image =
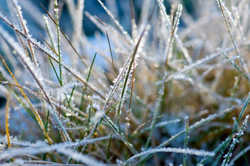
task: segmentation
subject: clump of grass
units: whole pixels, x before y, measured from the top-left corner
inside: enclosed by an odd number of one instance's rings
[[[145,5],[141,4],[141,15],[135,15],[135,4],[133,0],[129,2],[127,14],[131,16],[131,33],[119,23],[118,16],[111,12],[112,4],[96,0],[110,18],[110,22],[106,22],[96,16],[85,11],[85,0],[78,0],[75,4],[69,0],[62,1],[52,0],[48,11],[44,8],[43,14],[33,9],[33,14],[45,19],[38,20],[45,37],[36,39],[30,35],[34,33],[26,22],[22,8],[27,8],[29,1],[20,2],[13,0],[8,2],[10,14],[5,16],[0,10],[0,21],[10,29],[0,27],[0,61],[0,90],[7,99],[5,118],[5,129],[1,125],[0,146],[9,148],[0,148],[0,165],[7,165],[111,165],[207,165],[247,165],[249,153],[249,102],[250,98],[249,53],[250,35],[249,26],[250,3],[246,0],[239,0],[228,3],[218,0],[195,4],[197,15],[195,19],[188,13],[186,8],[180,3],[170,3],[171,9],[169,13],[163,0],[145,0]],[[16,110],[21,107],[29,112],[33,119],[39,126],[35,129],[42,133],[39,140],[27,141],[29,137],[35,134],[31,132],[27,135],[23,135],[21,130],[17,133],[12,133],[10,126],[15,123],[9,115],[9,110]],[[102,36],[108,40],[104,43],[108,48],[101,50],[99,45],[92,45],[87,38],[82,27],[86,15],[101,31],[95,37]],[[68,8],[73,26],[73,33],[66,34],[60,25],[65,4]],[[97,65],[100,57],[104,60],[104,65]],[[89,49],[94,50],[95,54],[91,55]]]

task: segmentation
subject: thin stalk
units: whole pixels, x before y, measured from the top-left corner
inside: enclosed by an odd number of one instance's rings
[[[134,63],[137,52],[140,44],[145,32],[146,28],[145,28],[142,33],[136,45],[132,54],[128,69],[126,74],[124,83],[120,98],[118,109],[117,108],[118,120],[120,117],[121,112],[120,114],[120,112],[124,96],[125,92],[125,91],[127,88],[128,80],[131,73],[132,67]]]
[[[87,84],[88,83],[91,75],[95,60],[96,60],[97,53],[96,52],[92,60],[88,73],[86,80]],[[81,104],[81,109],[83,107],[84,95],[84,91],[86,91],[86,88],[84,88],[82,89],[83,93],[82,91],[81,102],[80,106]]]
[[[44,17],[45,24],[45,28],[47,32],[50,42],[51,46],[51,49],[52,47],[54,51],[55,49],[55,48],[51,33],[50,29],[49,28],[49,23],[47,17]],[[60,85],[61,80],[60,82],[60,78],[58,74],[52,61],[50,57],[48,57],[49,62],[52,67],[53,70]]]
[[[60,34],[61,33],[64,38],[68,43],[73,50],[73,51],[79,58],[83,64],[87,66],[88,65],[86,61],[86,58],[80,55],[80,54],[74,46],[70,39],[60,27],[59,25]],[[41,5],[42,9],[46,12],[48,16],[55,25],[56,25],[56,21],[53,17],[47,10],[43,5]]]
[[[63,86],[62,70],[62,58],[60,48],[60,31],[59,16],[59,10],[58,1],[56,0],[54,0],[54,9],[56,20],[55,18],[56,23],[55,26],[56,24],[57,40],[57,50],[59,65],[59,72],[60,82],[60,86]]]
[[[107,32],[106,31],[106,35],[108,43],[110,53],[111,57],[111,61],[112,65],[114,71],[116,72],[116,69],[114,63],[113,55],[110,41],[109,37]]]
[[[96,59],[97,54],[96,52],[92,60],[89,70],[86,81],[89,82],[90,76],[91,75],[94,64],[94,63]]]
[[[12,0],[15,8],[17,12],[17,15],[19,19],[19,21],[22,27],[23,31],[26,36],[27,36],[31,35],[29,33],[28,27],[27,27],[25,22],[27,21],[25,20],[24,20],[21,10],[20,4],[19,6],[17,0]],[[31,53],[32,60],[36,66],[38,66],[37,61],[36,59],[34,50],[32,45],[30,41],[28,40],[27,40],[29,51],[30,49],[30,55]]]
[[[241,58],[240,57],[240,62],[243,67],[246,73],[247,72],[248,74],[248,69],[246,64],[244,60],[241,56],[240,54],[240,50],[238,46],[237,41],[235,41],[233,37],[233,33],[231,29],[231,27],[229,21],[226,16],[225,10],[224,9],[225,7],[222,1],[223,0],[217,0],[217,2],[223,16],[227,31],[228,31],[229,35],[234,47],[236,52]]]
[[[241,121],[243,116],[247,109],[247,107],[250,101],[250,91],[248,95],[248,96],[245,100],[242,107],[241,111],[238,118],[238,122],[240,122]]]

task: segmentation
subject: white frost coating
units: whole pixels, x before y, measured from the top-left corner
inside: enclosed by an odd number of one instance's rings
[[[223,55],[224,52],[224,54],[229,52],[235,49],[231,48],[227,48],[225,49],[224,49],[221,51],[210,55],[193,63],[185,67],[179,71],[173,74],[172,74],[165,79],[165,81],[168,81],[174,78],[175,76],[175,75],[187,72],[198,67],[203,64],[207,63],[212,60],[218,57]]]
[[[131,157],[126,161],[127,163],[131,162],[135,159],[142,156],[153,154],[159,152],[165,152],[178,153],[194,155],[199,156],[214,156],[215,154],[214,152],[210,152],[202,150],[190,149],[186,148],[188,149],[174,148],[158,148],[154,149],[151,149],[137,154]]]
[[[28,35],[29,33],[29,29],[27,27],[27,21],[23,18],[22,9],[20,5],[19,5],[17,0],[12,0],[15,6],[19,17],[20,17],[20,21],[24,22],[23,23],[24,32],[25,31],[26,31]]]
[[[199,121],[195,123],[189,127],[189,131],[193,130],[211,121],[216,119],[217,118],[221,117],[228,113],[233,111],[235,108],[235,106],[233,106],[231,107],[226,109],[219,113],[210,115],[206,118],[202,119]],[[185,130],[183,130],[179,132],[170,138],[159,145],[158,147],[163,147],[167,145],[177,137],[185,133]]]
[[[30,165],[25,164],[25,160],[19,159],[15,159],[13,162],[9,163],[1,163],[1,166],[18,166],[22,165],[23,166],[27,166],[25,165],[29,166]],[[45,166],[44,164],[43,166]]]
[[[192,78],[187,76],[188,75],[181,74],[177,74],[175,75],[174,75],[173,79],[176,80],[183,80],[188,82],[192,84],[194,84],[194,82]]]
[[[72,91],[72,88],[80,87],[83,85],[77,82],[68,82],[70,83],[66,83],[62,86],[57,88],[57,91],[59,91],[59,93],[66,93],[64,92],[69,93]]]
[[[143,62],[141,61],[140,60],[141,56],[143,53],[143,49],[145,45],[148,34],[151,27],[150,25],[146,25],[144,35],[141,40],[140,45],[138,48],[136,55],[134,64],[132,70],[134,70],[139,62]],[[137,40],[139,40],[138,38]],[[142,58],[144,58],[143,56]]]
[[[229,10],[225,5],[223,1],[221,0],[216,0],[219,7],[220,9],[220,5],[219,5],[220,3],[222,7],[225,12],[226,15],[225,16],[227,20],[228,20],[231,27],[232,29],[232,26],[235,26],[236,28],[237,24],[236,20],[234,20],[232,14]]]
[[[53,41],[50,41],[52,45],[52,46],[55,50],[56,36],[54,35],[55,34],[51,32],[53,32],[49,22],[48,17],[44,15],[43,17],[48,33],[48,34],[51,39],[49,39]]]
[[[104,110],[105,110],[109,107],[110,101],[113,97],[116,91],[125,75],[125,73],[127,70],[130,60],[130,59],[129,57],[125,63],[122,68],[119,69],[119,73],[117,77],[115,78],[113,82],[114,84],[110,86],[110,90],[107,96],[106,97],[105,105],[104,106]]]
[[[157,0],[160,10],[161,17],[163,18],[165,24],[166,22],[167,25],[167,27],[170,31],[171,24],[170,26],[170,21],[169,17],[166,12],[166,9],[163,3],[163,0]]]
[[[178,123],[182,120],[179,119],[175,119],[177,120],[173,120],[160,122],[156,124],[155,123],[155,128],[158,128],[163,127],[170,124]],[[148,127],[144,129],[140,132],[142,133],[146,131],[151,129],[151,127]]]
[[[250,73],[248,71],[248,67],[246,63],[246,60],[240,55],[240,51],[239,46],[237,40],[233,39],[234,38],[233,35],[233,27],[234,29],[237,25],[237,21],[234,21],[231,13],[223,3],[222,0],[217,0],[217,3],[219,7],[221,10],[222,14],[224,18],[225,23],[227,27],[227,30],[230,35],[231,40],[235,49],[237,54],[241,56],[240,60],[240,64],[241,64],[246,73]],[[239,27],[239,31],[240,33],[240,29]],[[248,74],[247,77],[249,77]]]
[[[101,118],[105,115],[104,111],[100,110],[99,111],[98,110],[92,120],[95,124],[98,123]]]
[[[51,145],[45,145],[41,143],[42,144],[34,145],[32,143],[30,147],[20,148],[13,148],[0,153],[0,160],[4,160],[13,158],[17,156],[29,155],[33,155],[38,154],[50,152],[58,149],[63,148],[76,147],[88,144],[92,144],[98,141],[101,141],[106,140],[111,138],[111,136],[103,136],[105,137],[101,137],[92,139],[84,139],[78,142],[70,142],[62,143]],[[113,136],[112,138],[114,138]],[[41,146],[38,146],[39,145]]]
[[[100,0],[97,0],[105,11],[110,17],[115,24],[119,29],[130,44],[134,43],[133,42],[131,38],[128,34],[123,28],[120,24],[115,18],[113,15]]]
[[[122,108],[126,98],[127,98],[127,91],[129,86],[132,82],[133,81],[132,78],[133,71],[134,71],[137,65],[137,61],[138,61],[140,57],[140,53],[141,49],[144,45],[148,32],[151,26],[147,25],[142,33],[138,38],[137,40],[138,40],[135,44],[132,54],[128,59],[129,63],[128,62],[127,66],[124,66],[126,70],[125,69],[124,75],[123,81],[122,80],[118,83],[123,86],[118,86],[118,93],[120,93],[120,104],[116,106],[118,107],[116,109],[118,113],[120,110],[118,109]],[[120,84],[120,82],[122,83],[124,84]],[[122,70],[123,72],[123,69]]]
[[[157,0],[158,4],[160,8],[161,19],[162,17],[163,21],[164,26],[166,23],[167,27],[167,31],[168,30],[167,34],[169,34],[171,29],[171,24],[170,19],[166,12],[166,9],[163,3],[163,0]],[[177,27],[176,28],[174,34],[173,34],[175,38],[178,45],[178,46],[183,53],[185,57],[189,63],[192,63],[192,60],[189,54],[188,55],[188,50],[185,48],[183,43],[179,37],[176,32],[177,31]],[[175,19],[176,23],[176,25],[178,26],[180,18],[182,11],[182,5],[179,4],[178,7],[177,15],[177,19]],[[168,36],[168,40],[170,39]]]
[[[95,159],[87,155],[83,155],[83,154],[77,152],[70,149],[66,149],[60,148],[61,149],[57,149],[57,152],[61,153],[70,157],[74,159],[75,160],[79,161],[86,164],[90,166],[104,166],[107,164],[104,164],[95,160]]]
[[[176,13],[175,17],[173,18],[174,22],[172,24],[170,23],[172,22],[168,23],[171,24],[171,31],[170,36],[168,39],[168,41],[166,47],[167,48],[166,51],[166,57],[167,55],[166,59],[168,59],[168,61],[172,58],[173,54],[171,53],[172,51],[172,47],[174,39],[175,36],[178,29],[179,21],[182,13],[182,9],[183,9],[181,4],[178,4]],[[169,19],[165,19],[168,21],[169,21]]]
[[[16,137],[12,137],[11,142],[12,145],[16,145],[22,147],[38,147],[47,146],[47,143],[42,141],[38,141],[34,143],[31,142],[18,140]],[[1,142],[0,143],[7,144],[7,140],[6,137],[0,137]]]
[[[182,4],[178,4],[177,8],[176,15],[174,23],[175,26],[178,26],[180,20],[181,14],[182,16],[182,11],[183,9]],[[177,30],[176,28],[175,31]]]
[[[22,26],[23,31],[25,35],[29,36],[29,38],[31,38],[31,34],[30,33],[27,25],[27,21],[24,19],[21,6],[19,5],[17,0],[13,0],[13,2],[18,14],[19,20]],[[29,48],[34,61],[34,63],[38,68],[38,62],[34,52],[34,49],[29,40],[28,42]],[[40,70],[39,68],[36,70]]]
[[[40,89],[42,90],[46,98],[47,94],[44,87],[46,87],[42,84],[43,82],[43,78],[40,72],[40,70],[37,70],[34,66],[29,57],[27,57],[23,50],[19,45],[4,29],[0,27],[0,33],[3,37],[17,52],[19,56],[19,57],[24,65],[29,71],[31,73]],[[68,140],[70,140],[70,139],[62,123],[54,110],[53,105],[51,105],[52,109],[49,109],[54,119],[58,124],[63,131]],[[43,45],[38,42],[34,41],[32,42],[35,42],[39,45],[37,46],[41,46]],[[33,39],[29,39],[29,36],[27,36],[30,41],[35,40]],[[7,19],[6,22],[9,22]],[[16,30],[15,28],[14,30]],[[17,31],[19,31],[18,29]],[[49,101],[49,98],[48,99]]]
[[[58,59],[56,55],[50,50],[40,42],[35,40],[36,39],[30,38],[28,39],[33,43],[35,43],[33,44],[37,46],[35,47],[37,47],[45,52],[51,56],[55,59]]]
[[[37,70],[37,69],[31,61],[29,57],[27,57],[27,56],[22,48],[13,38],[10,34],[1,27],[0,28],[0,33],[3,37],[17,52],[17,53],[22,61],[22,62],[26,64],[24,66],[27,68],[28,67],[32,70],[35,75],[39,80],[39,81],[43,82],[42,76],[40,70]]]
[[[123,86],[119,86],[123,84],[120,83],[124,83],[123,79],[125,78],[126,74],[126,73],[130,72],[129,74],[129,78],[127,84],[125,88],[125,94],[126,92],[128,87],[131,82],[132,75],[132,71],[136,68],[140,55],[141,48],[144,46],[149,29],[150,31],[150,27],[149,25],[145,27],[145,31],[144,35],[141,40],[141,42],[137,49],[138,49],[136,53],[134,61],[134,65],[132,66],[131,71],[128,71],[130,63],[131,63],[131,57],[129,57],[125,63],[122,68],[119,69],[119,73],[117,77],[113,80],[114,86],[113,84],[110,88],[110,90],[106,98],[106,102],[104,108],[105,111],[108,106],[109,106],[110,101],[113,97],[117,90],[119,95],[122,90]],[[124,96],[122,99],[121,105],[123,105],[124,101],[126,97]]]
[[[242,126],[238,129],[237,133],[235,133],[232,141],[229,148],[228,152],[223,156],[224,160],[223,161],[222,166],[227,166],[229,165],[229,161],[231,158],[233,154],[233,151],[238,143],[241,141],[239,140],[241,136],[243,136],[245,131],[246,131],[248,124],[249,115],[248,114],[242,124]]]

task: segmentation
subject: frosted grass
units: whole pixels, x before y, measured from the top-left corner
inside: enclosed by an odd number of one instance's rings
[[[191,131],[193,130],[200,127],[200,126],[204,125],[209,122],[215,120],[217,118],[218,118],[222,117],[231,112],[237,107],[234,106],[229,108],[228,108],[216,114],[209,115],[207,118],[204,118],[199,121],[194,123],[194,124],[189,126],[189,132],[193,132]],[[159,145],[159,147],[167,146],[170,142],[174,140],[181,135],[185,133],[185,130],[183,130],[179,132],[170,138]]]
[[[46,91],[45,92],[45,88],[42,83],[43,81],[44,80],[39,80],[43,78],[39,70],[36,70],[36,68],[30,60],[25,54],[23,50],[19,45],[19,44],[15,42],[15,41],[5,30],[0,27],[0,33],[17,52],[19,56],[19,57],[24,65],[29,71],[33,77],[39,87],[42,91],[49,104],[51,107],[51,109],[49,109],[55,121],[63,132],[64,133],[67,140],[70,140],[70,138],[62,123],[54,110],[53,106],[49,97]]]
[[[170,22],[171,26],[170,37],[169,36],[168,41],[166,47],[167,48],[166,51],[165,55],[166,55],[165,61],[168,63],[172,58],[173,54],[172,55],[172,50],[174,39],[175,36],[178,29],[179,22],[182,12],[183,8],[181,4],[178,4],[176,8],[177,9],[171,9],[173,10],[177,10],[172,12],[174,13],[171,13],[171,17],[173,17],[172,19],[172,23]],[[167,21],[169,21],[169,20],[170,19],[166,18]]]
[[[228,108],[224,110],[217,114],[214,114],[210,115],[206,118],[201,119],[200,121],[196,122],[192,125],[189,126],[189,133],[190,133],[195,129],[201,127],[201,126],[206,124],[211,121],[215,120],[216,118],[223,117],[224,115],[229,113],[233,111],[236,107],[234,106],[229,108]],[[174,140],[185,133],[186,130],[184,128],[183,130],[172,136],[168,139],[160,144],[157,148],[161,148],[167,146]],[[144,161],[150,157],[149,155],[145,155],[142,159],[141,161]]]
[[[8,150],[6,150],[1,153],[0,154],[0,161],[2,160],[6,160],[19,156],[30,155],[34,155],[38,154],[45,153],[57,150],[57,149],[61,149],[73,147],[77,147],[89,144],[93,144],[100,141],[107,140],[111,138],[115,138],[117,137],[106,136],[105,137],[101,137],[92,139],[84,139],[78,142],[68,142],[50,145],[45,145],[45,143],[43,142],[39,142],[35,144],[30,144],[30,146],[29,147],[19,148],[12,148]],[[22,142],[18,144],[21,144],[25,146],[28,146],[28,143],[22,143]]]
[[[241,126],[236,133],[234,133],[231,144],[230,145],[228,152],[223,156],[224,159],[222,163],[222,166],[228,166],[228,165],[233,154],[233,151],[238,143],[240,143],[240,137],[242,137],[248,126],[248,123],[249,115],[247,115]]]
[[[25,67],[29,68],[29,70],[33,71],[35,76],[42,82],[42,78],[43,78],[40,71],[38,70],[36,70],[36,68],[29,58],[26,56],[24,51],[22,47],[20,47],[20,46],[13,38],[8,32],[1,27],[0,28],[0,32],[3,37],[17,52],[20,58],[23,62],[24,64],[25,62]]]
[[[73,159],[77,161],[79,161],[87,165],[92,166],[106,166],[106,164],[104,164],[100,162],[99,162],[91,157],[87,155],[84,155],[82,154],[67,148],[67,149],[60,148],[56,150],[58,151],[57,152],[61,153],[72,158]]]
[[[12,0],[12,2],[13,2],[17,12],[17,16],[19,17],[19,21],[22,27],[22,29],[25,35],[27,36],[31,36],[27,25],[27,21],[23,18],[22,9],[20,5],[19,5],[17,0]],[[34,49],[32,45],[28,39],[27,43],[28,41],[28,47],[30,51],[32,58],[33,63],[34,61],[35,66],[39,67],[38,66],[38,62],[37,59],[35,55]],[[39,71],[39,68],[38,69]]]
[[[232,16],[231,12],[229,10],[225,5],[222,0],[216,0],[217,3],[220,9],[224,19],[226,26],[228,32],[230,36],[230,38],[232,42],[236,52],[241,58],[240,59],[240,63],[247,74],[248,72],[249,74],[248,69],[248,68],[244,58],[241,55],[240,50],[238,45],[238,41],[235,40],[233,34],[233,26],[236,26],[236,23]]]
[[[13,48],[13,44],[18,45],[20,51],[14,50],[19,54],[12,54],[24,62],[30,73],[18,65],[19,61],[13,58],[9,62],[12,52],[4,50],[3,55],[6,60],[15,71],[20,82],[25,81],[20,72],[31,75],[34,69],[36,78],[39,74],[38,70],[44,71],[52,71],[49,67],[48,58],[57,68],[60,63],[64,80],[62,87],[53,82],[46,79],[53,77],[51,72],[47,73],[36,82],[41,84],[34,84],[34,80],[21,86],[26,93],[36,101],[34,107],[41,111],[42,119],[47,120],[48,132],[57,143],[49,145],[45,141],[33,143],[10,138],[14,148],[3,149],[8,143],[6,139],[0,138],[0,159],[2,164],[23,165],[72,165],[71,163],[82,163],[76,165],[107,165],[114,162],[118,165],[136,165],[138,161],[142,166],[158,162],[170,165],[176,164],[191,165],[200,161],[200,164],[220,164],[224,158],[224,165],[229,165],[239,160],[243,161],[248,149],[242,149],[242,156],[237,159],[237,154],[232,153],[240,141],[245,141],[245,137],[238,138],[236,132],[239,136],[243,133],[238,129],[231,135],[226,132],[233,128],[230,124],[230,118],[235,111],[239,111],[238,122],[235,118],[235,126],[240,127],[241,121],[245,115],[249,101],[249,95],[242,101],[242,96],[247,96],[248,83],[242,76],[247,75],[238,64],[241,55],[234,55],[235,47],[227,48],[230,40],[218,14],[220,10],[216,10],[216,3],[212,2],[196,3],[197,17],[193,19],[185,9],[183,13],[181,4],[176,6],[170,1],[171,11],[168,15],[164,0],[147,0],[141,7],[142,15],[133,14],[133,9],[138,7],[137,3],[131,5],[131,35],[126,31],[107,7],[109,4],[116,5],[115,0],[105,3],[100,0],[96,1],[105,11],[111,22],[105,22],[96,16],[85,13],[104,34],[108,33],[112,43],[112,48],[115,58],[110,57],[108,48],[101,48],[98,43],[91,43],[85,39],[84,29],[80,28],[83,24],[85,4],[93,1],[78,0],[73,3],[69,0],[65,0],[65,6],[52,5],[56,0],[50,2],[50,12],[44,20],[47,29],[48,37],[47,41],[41,43],[23,31],[23,25],[19,28],[0,13],[0,19],[10,27],[22,41],[18,43],[16,38],[8,39],[10,35],[2,38],[7,41],[6,47]],[[246,58],[249,41],[244,40],[244,36],[249,36],[247,19],[249,14],[247,0],[238,3],[233,1],[232,6],[221,5],[228,25],[238,48]],[[96,51],[98,55],[102,56],[105,64],[105,70],[96,65],[91,74],[91,81],[86,80],[90,59],[86,59],[84,66],[78,62],[79,58],[88,57],[90,53],[85,48]],[[63,142],[63,137],[55,138],[53,131],[61,128],[48,113],[52,109],[55,113],[74,142],[70,141]],[[59,9],[64,10],[68,9],[72,23],[71,31],[64,27],[70,38],[65,35],[58,23],[64,20],[63,15],[59,17]],[[26,56],[31,64],[21,59],[29,51],[28,42],[35,49],[37,59],[41,60],[37,69],[30,55]],[[195,130],[200,133],[209,134],[219,133],[218,139],[211,139],[207,140],[190,137]],[[142,32],[147,24],[153,25],[145,31],[139,47],[135,55],[132,54],[141,37]],[[13,104],[15,109],[21,106],[16,106],[15,97],[26,106],[27,104],[19,94],[14,94]],[[175,119],[184,113],[189,115],[191,124],[186,119],[184,127],[181,119]],[[235,91],[231,94],[231,85],[235,74],[241,83],[235,83]],[[1,66],[0,78],[12,80]],[[17,87],[10,81],[1,84],[16,91]],[[205,145],[201,150],[189,148],[189,140],[194,146]],[[216,147],[212,152],[207,151],[208,140]],[[180,18],[186,25],[177,32]],[[181,129],[172,135],[164,135],[167,131]],[[17,9],[13,8],[10,12],[22,14],[21,8]],[[28,26],[21,15],[17,21]],[[169,116],[174,114],[174,120],[165,120],[165,115]],[[230,136],[224,142],[220,140],[225,133]],[[163,153],[172,153],[165,158],[158,157]],[[59,51],[69,59],[62,61]],[[56,41],[56,37],[63,37],[67,40]],[[79,100],[80,96],[84,96],[84,102],[80,104]],[[225,87],[220,88],[221,82],[225,80]],[[205,26],[219,26],[212,30]],[[164,65],[166,56],[169,64]],[[106,38],[95,34],[96,38]],[[54,6],[57,10],[51,15]],[[160,128],[157,133],[153,132],[156,128]],[[12,1],[18,6],[18,0]],[[127,16],[130,10],[124,10]],[[100,40],[105,46],[106,40]],[[201,114],[199,110],[208,110]],[[120,117],[115,113],[121,111]],[[174,142],[171,147],[165,147]],[[80,57],[73,57],[75,53]],[[129,1],[124,2],[127,6]],[[148,139],[145,145],[145,138]]]
[[[57,57],[57,53],[55,52],[53,52],[45,47],[43,44],[33,39],[28,36],[27,36],[21,32],[21,31],[16,28],[15,27],[14,25],[9,22],[7,18],[3,17],[1,13],[0,14],[0,18],[16,32],[31,41],[31,43],[44,53],[49,57],[58,63],[59,63],[59,59]],[[104,96],[94,87],[88,83],[87,82],[87,81],[82,78],[81,77],[79,73],[71,67],[69,67],[62,62],[64,61],[61,61],[61,64],[67,72],[71,73],[75,78],[81,82],[91,90],[102,98],[104,99]],[[20,48],[18,45],[17,46]],[[14,41],[13,39],[12,41]],[[39,76],[38,78],[40,78]]]
[[[101,0],[97,0],[102,7],[105,11],[110,17],[111,19],[115,24],[121,32],[125,37],[127,41],[128,41],[131,45],[133,42],[131,38],[128,34],[123,28],[120,24],[115,18],[111,12],[109,11],[111,10],[108,10]]]
[[[213,60],[218,57],[222,56],[222,55],[230,52],[234,50],[234,48],[225,48],[227,49],[223,49],[223,50],[205,57],[205,58],[198,60],[189,65],[184,67],[184,68],[177,72],[166,77],[165,81],[167,82],[172,79],[174,79],[175,76],[179,74],[185,73],[196,68]]]
[[[168,147],[170,148],[157,148],[148,150],[137,154],[129,158],[126,162],[126,163],[130,163],[131,162],[137,158],[147,155],[153,154],[155,153],[162,152],[179,153],[192,155],[201,156],[211,156],[211,157],[215,155],[214,152],[210,152],[202,150],[190,149],[172,148]]]
[[[139,55],[138,57],[140,49],[143,45],[143,42],[144,38],[146,35],[150,27],[148,26],[146,26],[136,44],[132,54],[131,55],[129,65],[127,70],[126,73],[124,80],[124,84],[122,89],[121,92],[119,104],[117,110],[118,116],[120,116],[120,110],[122,107],[126,96],[127,88],[128,90],[128,85],[133,81],[132,78],[132,73],[135,69],[137,65],[137,61],[139,57]]]

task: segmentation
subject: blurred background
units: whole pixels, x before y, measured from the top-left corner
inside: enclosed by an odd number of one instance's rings
[[[46,9],[48,12],[53,5],[53,1],[45,0],[27,0],[23,1],[18,1],[23,8],[23,13],[28,23],[28,25],[31,30],[32,35],[38,38],[42,37],[44,33],[44,24],[42,19],[40,18],[41,14],[46,14]],[[131,32],[130,19],[131,21],[130,14],[130,0],[102,0],[103,3],[109,8],[119,21],[124,28],[129,32]],[[67,1],[74,1],[72,0],[62,0],[58,2],[60,2],[62,10],[61,20],[60,24],[62,28],[66,33],[70,35],[73,30],[71,25],[73,24],[71,15]],[[85,0],[84,6],[85,12],[89,12],[90,14],[98,16],[101,20],[105,21],[109,21],[109,18],[99,3],[95,0]],[[100,30],[94,24],[88,17],[84,16],[83,19],[83,29],[86,36],[90,37]],[[194,4],[194,0],[177,0],[182,3],[188,13],[194,18],[196,17],[196,13]],[[141,13],[141,7],[145,1],[143,0],[134,0],[135,11],[136,18],[139,18]],[[8,5],[7,0],[1,0],[0,10],[6,15],[9,15]],[[165,0],[164,3],[169,14],[170,12],[170,4],[173,2]],[[0,26],[4,23],[0,22]],[[75,5],[78,2],[75,0]],[[182,27],[184,22],[181,22]]]

